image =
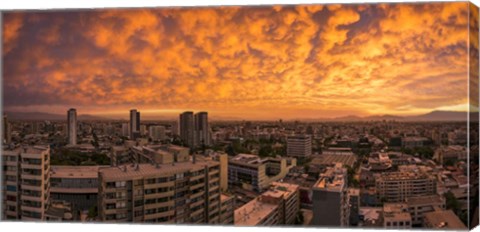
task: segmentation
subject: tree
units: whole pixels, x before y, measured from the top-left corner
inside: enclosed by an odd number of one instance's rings
[[[295,225],[303,225],[304,221],[304,216],[302,211],[298,211],[298,212],[295,219]]]
[[[98,209],[97,206],[91,206],[88,211],[88,216],[89,218],[93,218],[97,217],[98,213]]]

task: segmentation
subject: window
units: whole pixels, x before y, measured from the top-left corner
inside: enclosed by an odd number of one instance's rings
[[[17,187],[16,186],[8,185],[6,187],[7,191],[16,192],[17,191]]]
[[[116,205],[117,210],[118,209],[125,208],[126,206],[126,202],[117,202]]]
[[[115,186],[118,188],[121,187],[125,187],[126,186],[126,182],[124,181],[117,181],[119,182],[115,182]]]

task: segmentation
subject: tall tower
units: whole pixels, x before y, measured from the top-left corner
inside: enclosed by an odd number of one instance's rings
[[[11,132],[10,125],[8,121],[7,115],[5,114],[4,113],[3,120],[3,142],[6,144],[10,144],[11,142]]]
[[[194,118],[193,112],[189,111],[182,113],[179,117],[180,137],[185,144],[191,148],[194,148],[195,137],[194,132],[195,131]]]
[[[194,142],[195,146],[210,145],[210,137],[209,130],[208,117],[208,113],[206,112],[199,112],[195,114],[195,140]]]
[[[73,109],[69,109],[67,113],[67,125],[68,137],[68,141],[70,145],[76,145],[77,143],[77,114],[76,109],[72,108]]]
[[[140,127],[140,111],[139,113],[136,109],[132,109],[131,111],[130,109],[130,139],[134,140],[138,135],[139,137]]]

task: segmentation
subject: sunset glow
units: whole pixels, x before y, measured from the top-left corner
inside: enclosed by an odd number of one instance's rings
[[[73,106],[81,114],[127,116],[130,108],[140,109],[143,115],[176,116],[184,110],[207,111],[214,117],[260,119],[324,118],[351,115],[363,116],[384,114],[411,115],[426,113],[435,110],[468,110],[468,3],[328,5],[237,7],[124,9],[4,13],[3,18],[3,94],[5,110],[18,111],[64,113]]]

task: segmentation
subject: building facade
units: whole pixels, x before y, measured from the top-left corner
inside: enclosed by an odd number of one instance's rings
[[[21,147],[13,149],[3,150],[2,155],[3,161],[5,161],[2,173],[4,186],[2,186],[4,198],[2,204],[2,210],[4,219],[9,220],[38,221],[45,220],[45,213],[48,209],[50,196],[50,185],[49,181],[50,177],[50,150],[48,147],[34,146],[32,147]]]
[[[185,145],[191,148],[194,148],[195,144],[195,129],[194,116],[193,112],[189,111],[188,111],[181,114],[180,114],[179,118],[179,122],[180,138]]]
[[[74,108],[70,109],[69,108],[67,115],[67,125],[68,141],[69,145],[76,145],[77,143],[77,114],[76,109],[72,109]]]
[[[293,136],[288,136],[287,139],[287,156],[299,158],[303,158],[310,157],[312,154],[312,140],[310,135],[297,135]]]
[[[375,186],[379,200],[385,202],[403,202],[409,197],[416,196],[420,196],[431,195],[436,194],[436,181],[435,177],[421,172],[385,172],[380,175],[375,181]]]
[[[349,209],[347,189],[347,172],[346,168],[343,168],[339,162],[333,167],[328,167],[324,173],[320,174],[320,177],[313,187],[312,191],[313,197],[313,214],[312,225],[319,226],[328,226],[345,227],[349,225]]]
[[[196,224],[220,224],[220,201],[219,166],[218,162],[210,161],[197,161],[166,164],[139,164],[105,168],[99,170],[99,216],[101,221],[110,222],[130,222]]]

